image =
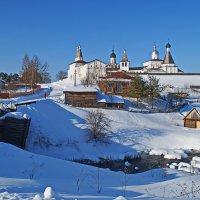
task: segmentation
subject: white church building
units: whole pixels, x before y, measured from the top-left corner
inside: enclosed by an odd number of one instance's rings
[[[174,61],[170,51],[171,46],[168,42],[166,45],[166,53],[164,59],[159,59],[159,53],[156,48],[156,45],[154,45],[154,49],[152,53],[152,58],[149,60],[145,62],[144,62],[142,67],[137,67],[129,68],[128,72],[129,71],[139,73],[180,73],[182,72],[176,65]]]
[[[152,58],[149,60],[144,62],[142,67],[131,67],[127,55],[126,50],[124,50],[122,58],[119,64],[117,63],[116,59],[116,55],[113,49],[110,55],[110,62],[111,63],[107,64],[104,62],[97,59],[93,60],[89,62],[84,61],[81,49],[80,45],[79,47],[78,45],[77,49],[74,63],[69,64],[68,72],[68,76],[70,80],[82,80],[86,78],[89,74],[93,76],[94,79],[98,80],[99,77],[104,77],[107,73],[117,71],[123,71],[127,73],[182,73],[182,72],[176,65],[174,61],[170,51],[171,46],[168,42],[166,45],[166,53],[164,59],[159,59],[159,53],[156,48],[155,44],[154,47],[152,54]]]
[[[79,45],[77,48],[75,60],[73,63],[69,64],[68,75],[69,79],[72,80],[81,80],[85,79],[88,75],[88,74],[92,74],[96,80],[97,79],[101,76],[101,77],[106,75],[106,66],[107,64],[97,59],[93,60],[89,62],[84,61],[82,53],[81,48]]]

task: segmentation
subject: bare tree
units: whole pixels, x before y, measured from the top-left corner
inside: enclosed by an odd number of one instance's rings
[[[92,70],[92,72],[88,70],[87,75],[86,77],[81,80],[81,84],[85,86],[91,86],[97,83],[97,79],[96,76],[97,76]]]
[[[56,74],[56,79],[58,80],[62,80],[66,78],[67,78],[67,71],[61,70]]]
[[[45,63],[41,62],[41,61],[38,56],[33,56],[33,57],[31,60],[27,54],[25,54],[22,65],[21,78],[22,82],[23,82],[26,84],[30,84],[32,88],[37,83],[45,83],[50,82],[50,75],[48,71],[48,64],[46,61]]]
[[[94,140],[95,142],[100,141],[104,141],[107,135],[110,131],[111,125],[110,127],[111,120],[107,118],[105,114],[99,110],[95,110],[97,111],[92,111],[87,114],[86,118],[86,122],[88,126],[88,132],[89,140]]]

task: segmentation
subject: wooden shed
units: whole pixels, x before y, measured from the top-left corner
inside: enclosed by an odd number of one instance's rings
[[[111,95],[107,95],[100,93],[98,93],[98,103],[99,107],[106,108],[116,108],[120,109],[124,108],[124,100],[122,96]]]
[[[194,108],[184,117],[183,121],[184,119],[184,127],[195,128],[200,128],[200,108]]]
[[[69,104],[73,106],[80,107],[98,107],[97,103],[97,99],[98,91],[93,89],[89,90],[89,88],[82,89],[82,88],[79,90],[75,88],[73,89],[75,90],[67,90],[63,91],[63,92],[65,96],[65,104]]]

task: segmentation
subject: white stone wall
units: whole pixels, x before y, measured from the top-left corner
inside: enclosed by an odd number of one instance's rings
[[[75,78],[75,68],[76,70],[76,80],[82,80],[86,78],[88,73],[93,74],[98,80],[98,77],[107,75],[106,74],[106,64],[100,61],[96,60],[89,63],[85,64],[71,63],[73,64],[69,65],[68,76],[70,80],[74,80]]]
[[[200,75],[196,74],[198,75],[174,75],[168,74],[170,75],[164,75],[160,74],[158,75],[154,75],[152,76],[156,76],[159,80],[161,84],[169,84],[175,87],[185,88],[190,86],[191,85],[195,85],[199,86],[200,84]],[[139,74],[145,79],[149,78],[148,77],[148,75],[144,74]]]
[[[125,71],[128,72],[129,70],[130,64],[129,60],[128,62],[122,62],[121,60],[120,65],[120,69],[121,71]]]
[[[116,64],[116,58],[111,57],[110,60],[110,64]]]

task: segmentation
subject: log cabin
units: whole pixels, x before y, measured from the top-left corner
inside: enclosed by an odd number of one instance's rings
[[[86,90],[74,90],[76,91],[68,90],[63,91],[63,92],[65,96],[65,104],[68,104],[77,107],[91,107],[89,108],[95,107],[93,108],[98,107],[97,102],[97,97],[98,93],[97,90],[90,90],[92,91]]]
[[[194,108],[184,117],[183,121],[184,119],[184,127],[195,128],[200,128],[200,108]]]
[[[65,104],[68,104],[77,107],[99,108],[110,108],[108,107],[117,108],[123,108],[124,106],[124,100],[121,96],[107,95],[103,94],[98,90],[94,88],[86,87],[74,87],[69,89],[62,92],[64,93]]]

